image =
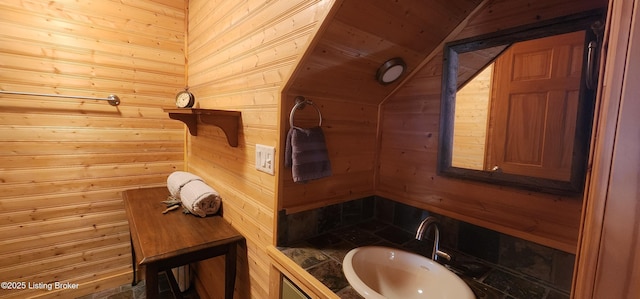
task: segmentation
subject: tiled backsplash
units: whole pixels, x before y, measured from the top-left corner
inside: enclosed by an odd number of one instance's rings
[[[357,224],[361,226],[371,223],[381,223],[385,226],[376,229],[375,235],[381,237],[392,244],[402,244],[411,246],[414,233],[422,219],[430,215],[440,218],[441,244],[442,249],[454,254],[454,261],[477,260],[482,264],[488,265],[487,271],[474,279],[493,291],[497,291],[505,296],[499,298],[544,299],[569,298],[574,260],[574,255],[453,219],[379,197],[368,197],[361,199],[308,211],[287,215],[281,213],[278,218],[278,246],[285,246],[306,240],[331,232],[339,231]],[[430,250],[429,246],[423,246],[419,251]],[[355,245],[359,236],[353,236]]]

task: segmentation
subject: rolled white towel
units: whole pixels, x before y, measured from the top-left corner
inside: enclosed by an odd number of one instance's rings
[[[175,171],[168,176],[167,181],[167,187],[171,195],[176,198],[179,198],[180,191],[183,186],[192,181],[197,181],[195,180],[203,181],[200,177],[194,174],[188,172],[180,171]]]
[[[216,191],[201,180],[193,180],[184,185],[180,190],[179,198],[182,202],[183,206],[193,214],[201,217],[205,217],[208,215],[215,214],[219,209],[221,203],[221,199],[217,191]]]

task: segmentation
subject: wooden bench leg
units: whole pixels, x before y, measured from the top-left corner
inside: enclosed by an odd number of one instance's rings
[[[225,299],[233,299],[235,285],[236,271],[236,265],[237,247],[238,247],[235,243],[230,245],[227,252],[225,256]]]
[[[133,241],[130,234],[130,244],[132,260],[132,270],[133,274],[132,281],[132,286],[135,286],[137,283],[137,275],[136,260],[135,249],[134,251]]]
[[[172,292],[174,296],[174,298],[179,299],[183,299],[182,292],[181,294],[180,288],[174,275],[172,270],[168,268],[165,272],[167,276],[170,286]]]
[[[146,299],[157,299],[159,295],[158,284],[158,270],[159,270],[157,266],[152,264],[146,264],[145,267],[145,281]]]

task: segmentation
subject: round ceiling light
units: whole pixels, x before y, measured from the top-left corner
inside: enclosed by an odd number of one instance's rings
[[[389,84],[397,80],[404,72],[406,68],[406,65],[402,58],[397,57],[388,60],[379,67],[376,74],[376,78],[378,82],[384,85]]]

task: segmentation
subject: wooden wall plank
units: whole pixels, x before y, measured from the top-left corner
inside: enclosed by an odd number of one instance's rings
[[[135,163],[149,163],[167,161],[179,161],[183,156],[181,152],[177,152],[165,153],[160,152],[152,154],[144,153],[128,153],[116,154],[88,155],[81,155],[77,154],[67,155],[57,155],[53,160],[51,155],[25,156],[0,156],[0,164],[12,165],[14,167],[6,167],[9,169],[43,167],[57,167],[79,165],[94,165],[115,164],[115,163],[127,165]],[[178,163],[172,168],[177,168],[181,167],[183,163]]]
[[[114,128],[113,118],[96,116],[72,115],[61,113],[38,113],[35,111],[31,113],[26,112],[18,114],[0,112],[0,121],[10,123],[15,126],[37,126],[41,127],[52,126],[64,122],[71,127],[87,127]],[[129,118],[119,120],[118,128],[122,128],[131,129],[135,128],[179,130],[183,129],[183,123],[161,119],[155,122],[149,122],[141,119]]]
[[[79,179],[122,177],[133,176],[143,174],[143,175],[166,174],[177,170],[177,166],[183,163],[165,162],[151,162],[149,163],[121,164],[97,165],[82,165],[78,167],[57,167],[29,169],[13,169],[10,176],[2,177],[3,183],[12,184],[35,184],[51,182],[61,182]]]
[[[333,1],[325,0],[271,1],[257,0],[241,1],[223,0],[213,1],[191,0],[189,4],[189,87],[196,97],[196,107],[205,108],[235,110],[242,112],[238,148],[229,147],[219,129],[200,124],[198,136],[188,136],[187,168],[201,176],[220,193],[223,199],[223,216],[247,238],[246,257],[239,257],[239,274],[235,298],[267,298],[269,293],[269,258],[266,252],[266,247],[275,243],[276,177],[255,170],[255,144],[263,144],[276,147],[277,155],[281,152],[279,130],[281,102],[280,91],[298,56],[302,54],[311,35]],[[196,287],[201,296],[216,298],[220,296],[219,287],[215,282],[221,270],[221,263],[214,260],[199,264]]]
[[[59,206],[47,208],[35,208],[28,210],[22,210],[18,211],[14,210],[9,211],[3,209],[2,216],[0,223],[0,228],[13,224],[28,223],[27,226],[31,225],[28,220],[47,221],[56,218],[77,215],[83,215],[97,213],[103,213],[117,211],[122,209],[122,203],[116,200],[93,203],[78,204],[71,206]]]
[[[104,237],[100,237],[83,240],[79,240],[43,247],[36,247],[16,253],[3,254],[0,265],[3,268],[23,264],[28,262],[41,261],[46,261],[53,255],[61,256],[67,252],[79,252],[92,249],[124,244],[124,242],[130,238],[127,230],[118,234],[114,234]]]
[[[0,235],[0,281],[63,282],[80,283],[78,290],[50,291],[25,290],[1,294],[9,298],[44,297],[72,298],[122,285],[131,280],[131,269],[128,227],[120,195],[121,191],[131,188],[162,186],[171,172],[184,169],[184,125],[168,118],[161,108],[173,105],[174,93],[185,85],[185,2],[160,0],[47,2],[27,0],[7,0],[0,5],[0,89],[10,91],[102,97],[112,94],[120,96],[121,104],[116,107],[99,101],[0,94]]]
[[[96,226],[81,227],[72,229],[62,232],[52,232],[44,234],[24,236],[14,239],[0,241],[0,243],[3,247],[3,254],[5,253],[15,254],[27,248],[33,248],[41,246],[60,246],[67,242],[71,242],[83,239],[95,238],[104,235],[109,235],[127,233],[129,229],[127,221],[121,221],[117,222],[112,222],[96,224]],[[49,269],[41,269],[44,270],[51,270]],[[16,279],[14,278],[6,278],[9,279]],[[63,276],[62,279],[67,278]]]
[[[139,154],[142,155],[162,155],[172,153],[181,153],[182,147],[182,142],[164,142],[151,140],[136,142],[102,143],[74,141],[55,141],[49,142],[27,141],[25,142],[15,141],[0,143],[0,154],[4,157],[12,157],[23,156],[25,157],[42,155],[47,156],[51,155],[64,156],[71,152],[74,155],[81,155],[94,156],[100,154],[98,157],[115,153],[119,153],[123,155]],[[8,165],[15,167],[15,164]]]

